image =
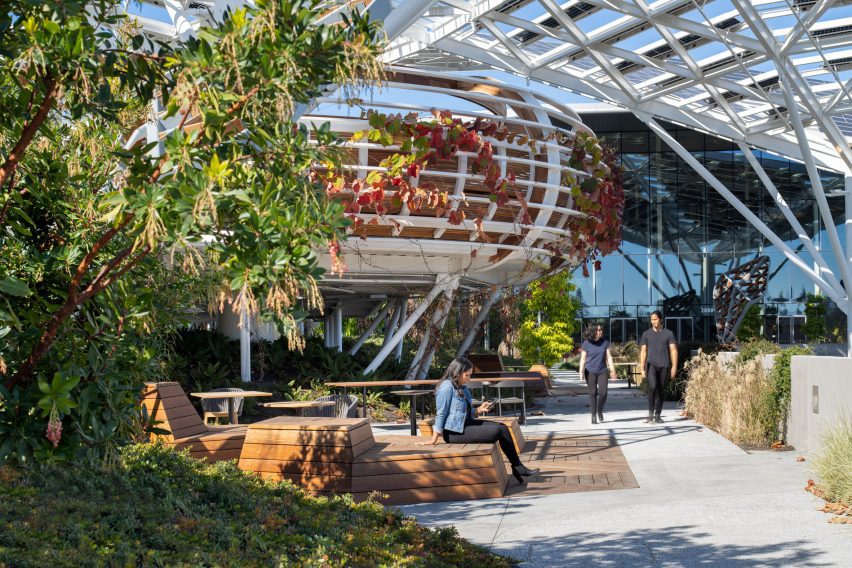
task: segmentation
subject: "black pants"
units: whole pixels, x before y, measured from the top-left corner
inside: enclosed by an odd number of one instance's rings
[[[594,373],[586,371],[586,381],[589,388],[589,398],[591,413],[594,417],[597,413],[602,413],[607,399],[608,379],[608,375],[606,371],[599,373]]]
[[[648,396],[649,416],[653,415],[659,417],[662,411],[664,397],[664,393],[666,380],[670,374],[671,367],[658,367],[650,363],[647,368],[646,375],[648,387]]]
[[[490,421],[477,420],[473,420],[472,424],[465,425],[464,433],[456,433],[445,430],[442,433],[444,441],[448,443],[491,443],[498,442],[503,452],[513,466],[521,465],[521,462],[511,437],[508,427],[504,424]]]

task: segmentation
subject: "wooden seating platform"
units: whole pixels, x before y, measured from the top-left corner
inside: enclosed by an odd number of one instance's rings
[[[248,426],[248,431],[239,464],[240,469],[256,472],[266,479],[280,480],[285,479],[317,493],[352,493],[356,499],[366,499],[372,492],[380,492],[380,502],[392,504],[499,497],[503,495],[508,479],[499,450],[495,444],[441,445],[422,445],[422,439],[405,436],[385,436],[374,438],[368,420],[361,419],[278,417]]]
[[[239,458],[246,433],[246,426],[229,426],[212,429],[206,426],[179,384],[175,382],[162,382],[158,383],[146,383],[142,395],[142,404],[147,411],[151,420],[158,422],[154,427],[165,430],[170,434],[151,435],[153,439],[161,441],[178,449],[188,449],[192,457],[212,462]]]
[[[509,476],[510,468],[496,444],[425,444],[424,438],[408,436],[374,436],[367,419],[283,416],[248,425],[208,429],[178,383],[146,383],[142,403],[159,427],[170,432],[154,437],[179,449],[188,449],[193,457],[210,461],[239,458],[239,467],[273,480],[287,480],[319,494],[350,493],[359,501],[377,493],[379,501],[388,504],[399,504],[521,496],[633,488],[638,485],[619,447],[610,437],[570,434],[553,434],[524,437],[515,418],[505,417],[500,420],[507,424],[524,463],[531,468],[540,468],[542,472],[521,486]]]
[[[516,451],[521,454],[525,445],[525,440],[518,421],[516,417],[485,416],[481,419],[504,423],[509,429]],[[418,422],[420,436],[430,440],[433,434],[434,417],[428,417]]]

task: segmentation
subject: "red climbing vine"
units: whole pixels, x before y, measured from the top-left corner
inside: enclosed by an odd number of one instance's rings
[[[473,174],[482,176],[482,184],[490,191],[489,199],[499,207],[507,205],[513,197],[522,211],[520,221],[522,225],[532,225],[527,199],[517,188],[514,174],[502,175],[490,139],[527,146],[535,153],[540,152],[539,143],[553,141],[572,150],[567,165],[575,171],[565,174],[561,183],[570,189],[573,209],[584,214],[572,217],[568,224],[569,236],[545,245],[553,254],[552,263],[558,264],[565,259],[583,264],[584,274],[588,274],[586,262],[591,260],[599,269],[599,257],[615,251],[621,242],[621,218],[624,202],[620,168],[611,149],[602,146],[594,135],[579,131],[571,138],[555,132],[542,142],[485,120],[463,121],[446,111],[432,110],[432,120],[421,120],[416,113],[389,115],[370,110],[366,113],[369,129],[354,133],[351,142],[367,141],[386,147],[397,145],[400,151],[392,154],[379,163],[380,169],[371,171],[362,179],[347,180],[340,172],[325,172],[326,191],[331,195],[339,195],[346,205],[346,215],[353,221],[352,232],[366,237],[366,225],[379,225],[377,216],[366,223],[359,215],[372,210],[379,217],[388,214],[388,205],[395,208],[405,207],[415,213],[425,208],[434,210],[436,217],[446,217],[449,225],[459,225],[466,220],[464,195],[460,200],[452,200],[448,191],[428,182],[420,183],[420,173],[442,161],[454,159],[459,152],[475,153],[470,169]],[[483,229],[482,215],[472,220],[480,239],[488,243],[489,237]],[[389,223],[399,229],[399,224],[392,218]]]

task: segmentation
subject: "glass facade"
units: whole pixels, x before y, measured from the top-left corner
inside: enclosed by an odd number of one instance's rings
[[[647,316],[667,299],[693,292],[696,297],[686,308],[665,314],[667,326],[683,341],[711,342],[715,340],[712,289],[719,275],[762,254],[770,257],[770,281],[763,301],[764,335],[781,343],[803,341],[802,329],[805,294],[817,292],[813,283],[716,191],[630,113],[584,114],[582,120],[619,153],[625,185],[624,238],[620,254],[602,258],[601,269],[584,278],[579,270],[573,275],[582,299],[582,319],[606,324],[613,341],[635,340],[648,325]],[[813,262],[736,144],[673,125],[666,125],[679,142],[809,265]],[[772,154],[755,150],[757,158],[829,264],[836,267],[821,221],[804,165]],[[843,243],[843,198],[828,198]],[[839,175],[824,173],[822,179],[826,192],[843,187],[843,179]]]

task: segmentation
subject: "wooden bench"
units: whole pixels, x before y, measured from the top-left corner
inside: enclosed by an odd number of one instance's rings
[[[246,434],[246,426],[227,426],[211,429],[206,426],[179,384],[175,382],[145,383],[142,395],[142,405],[147,411],[151,421],[160,422],[154,427],[167,430],[170,434],[152,435],[152,439],[158,440],[177,449],[189,449],[192,457],[212,462],[239,458]]]
[[[481,419],[504,423],[508,427],[516,450],[518,454],[522,453],[526,442],[518,421],[517,417],[512,417],[489,416]],[[431,438],[433,434],[434,417],[430,417],[418,422],[420,433],[422,437]]]
[[[378,492],[383,503],[394,504],[501,497],[508,483],[508,476],[496,444],[436,445],[419,445],[418,439],[407,436],[382,436],[375,439],[367,419],[278,417],[249,425],[239,465],[241,469],[255,472],[267,479],[278,480],[286,479],[306,489],[322,494],[349,492],[358,500],[366,499],[372,492]]]

